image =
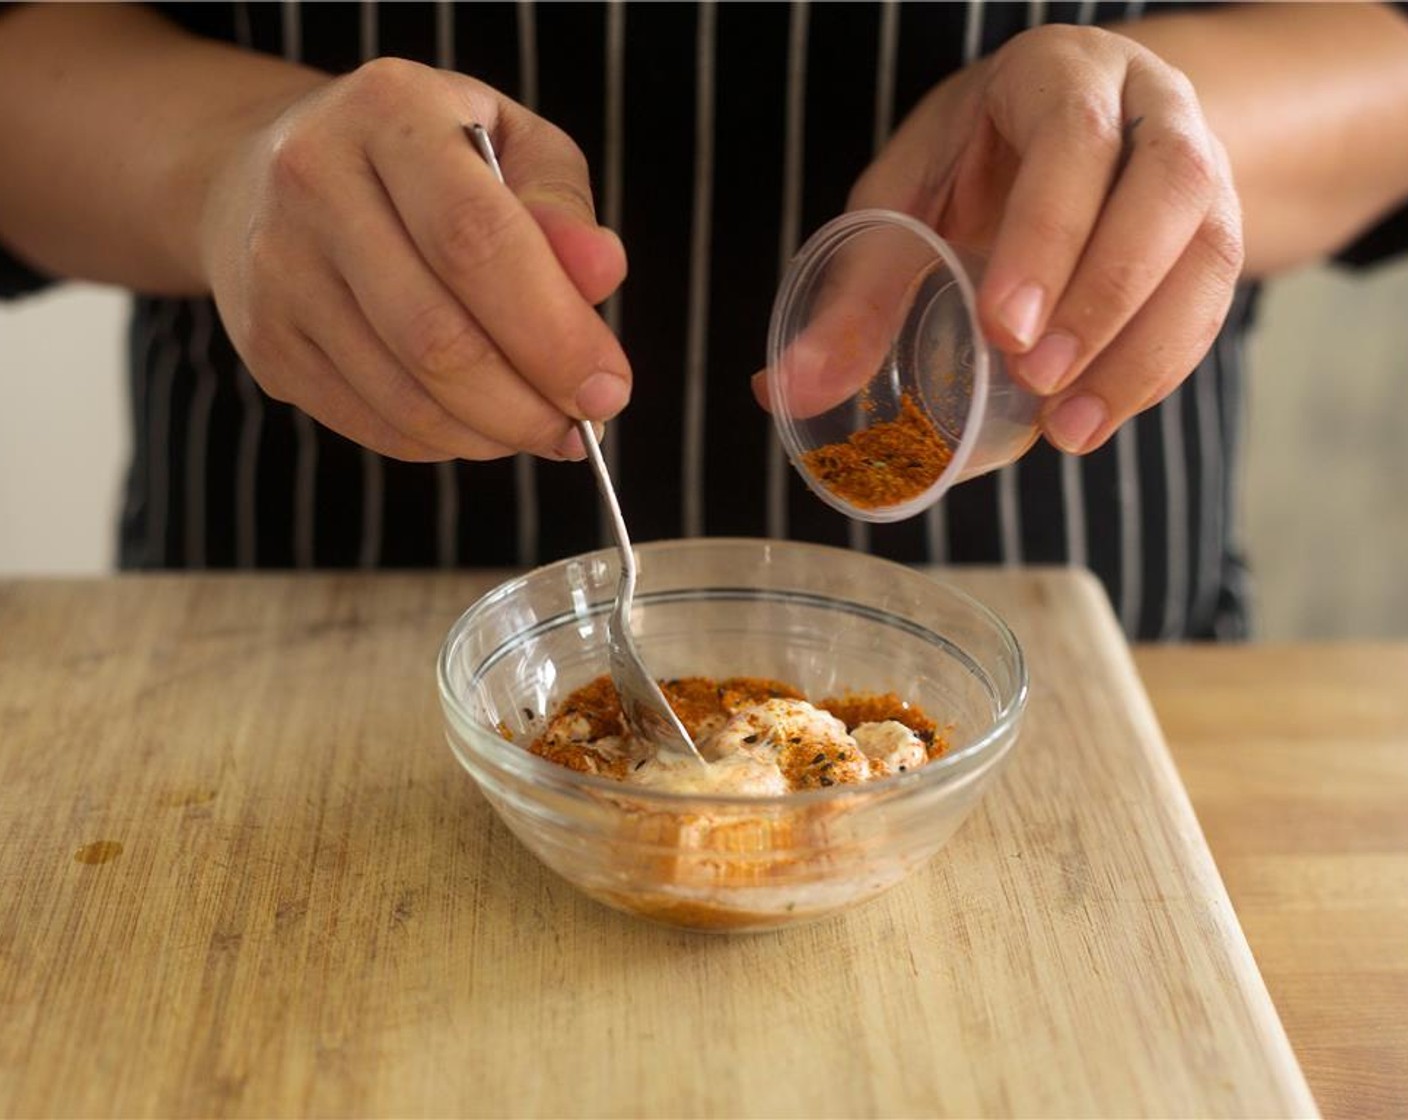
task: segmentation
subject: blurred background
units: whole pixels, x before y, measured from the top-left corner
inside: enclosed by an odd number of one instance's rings
[[[1242,515],[1248,553],[1256,580],[1259,640],[1408,636],[1408,265],[1407,261],[1362,274],[1326,269],[1306,270],[1268,285],[1250,351],[1249,442]],[[96,573],[111,570],[118,489],[126,458],[126,400],[121,363],[127,308],[124,294],[92,286],[72,285],[18,303],[0,304],[0,573]]]

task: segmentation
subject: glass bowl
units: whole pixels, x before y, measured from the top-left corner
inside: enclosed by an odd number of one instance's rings
[[[949,751],[923,767],[857,786],[837,786],[772,797],[717,796],[646,790],[551,763],[526,750],[543,718],[569,691],[607,672],[606,623],[619,572],[614,549],[570,558],[509,580],[482,597],[450,629],[438,659],[438,683],[449,745],[508,827],[541,861],[591,897],[627,912],[672,925],[715,931],[760,930],[818,918],[877,895],[932,858],[978,800],[1015,743],[1028,692],[1024,657],[1011,631],[996,614],[969,596],[925,574],[882,559],[840,549],[774,540],[698,539],[645,544],[637,549],[640,571],[633,622],[643,657],[657,678],[762,676],[791,683],[813,700],[850,691],[895,693],[920,707],[944,729]]]

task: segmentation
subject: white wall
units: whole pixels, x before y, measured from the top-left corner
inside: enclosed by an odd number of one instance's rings
[[[1278,638],[1408,634],[1408,269],[1408,263],[1360,279],[1315,269],[1277,283],[1267,292],[1259,331],[1250,350],[1252,373],[1245,523],[1260,590],[1261,637]],[[121,365],[126,304],[121,294],[84,285],[0,307],[0,572],[97,572],[112,560],[115,501],[126,451],[126,404]]]
[[[1408,637],[1408,260],[1365,274],[1316,270],[1283,279],[1268,291],[1262,323],[1249,348],[1251,433],[1246,479],[1246,525],[1263,607],[1261,635],[1267,639],[1339,635]]]
[[[121,475],[128,452],[123,362],[127,300],[121,292],[89,285],[71,285],[10,304],[0,303],[0,572],[92,573],[109,569],[115,552],[113,524]]]

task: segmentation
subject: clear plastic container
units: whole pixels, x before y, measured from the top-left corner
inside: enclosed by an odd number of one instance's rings
[[[767,385],[774,421],[790,460],[816,494],[852,518],[876,522],[899,521],[925,510],[955,484],[1010,463],[1026,452],[1036,440],[1039,399],[1009,376],[1001,355],[987,343],[978,324],[975,296],[984,265],[980,257],[948,243],[920,221],[898,212],[871,209],[847,213],[826,224],[804,244],[786,271],[773,308],[768,343]]]

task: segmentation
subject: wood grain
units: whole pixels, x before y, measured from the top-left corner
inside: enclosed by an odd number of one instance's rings
[[[1139,648],[1136,658],[1229,892],[1303,1069],[1326,1116],[1398,1118],[1408,1114],[1408,645],[1364,643],[1214,648]]]
[[[1097,585],[1070,572],[970,573],[959,579],[1011,620],[1027,650],[1033,683],[1027,730],[999,784],[937,860],[881,899],[830,921],[756,937],[714,938],[660,929],[598,907],[536,864],[494,817],[442,743],[431,666],[442,635],[487,576],[154,577],[0,583],[0,1104],[3,1115],[644,1115],[659,1116],[1106,1115],[1310,1115],[1314,1109],[1112,618]]]

